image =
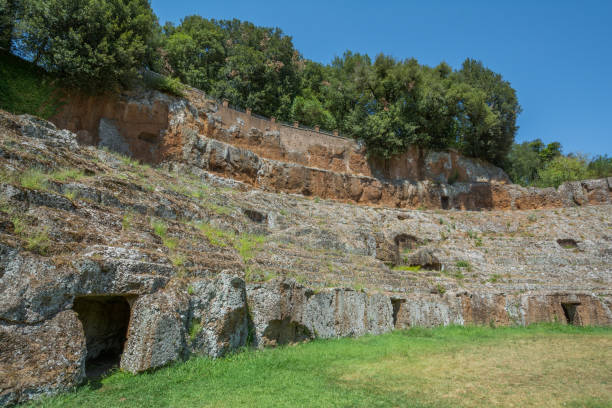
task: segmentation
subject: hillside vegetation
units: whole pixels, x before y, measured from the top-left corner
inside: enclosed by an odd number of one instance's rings
[[[17,57],[0,53],[0,108],[15,114],[32,114],[44,118],[48,118],[54,114],[59,105],[60,91],[53,77],[40,68]]]
[[[93,381],[73,393],[41,401],[30,406],[57,407],[167,407],[214,407],[247,406],[255,407],[336,406],[366,407],[379,406],[430,407],[517,406],[526,407],[612,407],[612,387],[609,376],[612,366],[612,332],[608,329],[583,328],[549,325],[523,328],[447,327],[432,329],[414,329],[373,337],[321,341],[255,352],[242,352],[221,360],[213,360],[201,357],[151,373],[134,376],[124,373],[116,373],[100,381]]]

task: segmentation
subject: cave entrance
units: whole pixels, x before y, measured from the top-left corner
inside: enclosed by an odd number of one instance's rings
[[[270,321],[263,334],[263,341],[265,346],[275,346],[302,342],[310,339],[313,337],[308,328],[288,318],[280,320],[274,320]]]
[[[398,314],[399,314],[402,304],[406,302],[406,300],[405,299],[391,298],[392,307],[393,311],[392,318],[393,316],[393,327],[397,327]]]
[[[91,378],[97,378],[107,373],[112,369],[118,367],[126,338],[130,315],[130,307],[128,302],[123,296],[86,296],[75,298],[73,308],[82,323],[85,335],[87,352],[85,365],[86,377]]]
[[[406,234],[400,234],[394,237],[394,242],[396,246],[397,250],[396,258],[397,258],[396,264],[405,264],[407,261],[407,257],[411,252],[419,247],[420,243],[418,239],[414,236]]]
[[[576,311],[577,307],[580,303],[562,303],[562,307],[566,320],[569,325],[576,325],[577,323],[577,315]]]
[[[441,196],[441,208],[447,210],[445,209],[449,209],[450,205],[449,201],[449,197],[447,196]]]

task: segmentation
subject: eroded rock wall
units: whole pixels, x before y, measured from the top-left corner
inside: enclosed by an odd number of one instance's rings
[[[60,127],[76,132],[79,142],[107,148],[149,163],[170,162],[185,162],[270,191],[294,193],[370,205],[379,205],[403,208],[510,209],[550,208],[589,204],[612,203],[612,180],[591,180],[567,183],[556,189],[526,188],[509,184],[509,179],[502,170],[483,161],[464,157],[455,152],[425,152],[416,147],[389,160],[367,159],[364,148],[353,140],[286,126],[223,106],[195,91],[189,91],[186,99],[175,98],[156,92],[143,92],[110,97],[72,96],[52,120]]]

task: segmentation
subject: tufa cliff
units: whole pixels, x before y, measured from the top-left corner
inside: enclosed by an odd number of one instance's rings
[[[504,173],[492,166],[451,153],[412,151],[388,164],[367,160],[362,147],[350,140],[282,125],[230,109],[193,92],[185,100],[154,93],[99,98],[74,97],[51,122],[0,112],[0,406],[22,402],[41,395],[65,391],[116,366],[133,374],[199,355],[219,357],[245,346],[266,347],[320,338],[384,333],[397,328],[454,324],[523,325],[540,322],[612,326],[612,179],[566,183],[557,189],[524,188],[509,184]]]

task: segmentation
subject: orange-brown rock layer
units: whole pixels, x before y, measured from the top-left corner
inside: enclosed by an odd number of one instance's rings
[[[509,180],[503,171],[485,162],[463,157],[456,152],[425,152],[416,148],[387,161],[367,159],[363,147],[353,140],[287,126],[222,106],[194,91],[189,91],[187,99],[177,99],[155,92],[117,96],[73,96],[53,119],[58,126],[76,132],[81,143],[107,147],[148,163],[183,162],[271,191],[292,193],[364,204],[404,208],[509,209],[528,209],[551,208],[589,204],[604,204],[612,202],[612,180],[606,179],[566,183],[557,189],[526,188],[505,183]]]

